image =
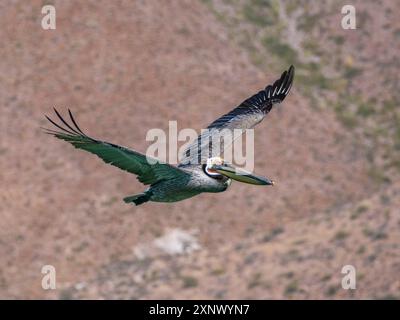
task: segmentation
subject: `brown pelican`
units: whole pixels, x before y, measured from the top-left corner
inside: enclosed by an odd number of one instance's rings
[[[210,192],[214,193],[225,191],[231,183],[232,179],[243,182],[259,185],[274,185],[272,180],[254,175],[248,172],[234,168],[231,164],[225,162],[220,155],[220,148],[213,147],[209,142],[212,137],[222,135],[230,130],[239,129],[243,131],[252,128],[260,122],[271,109],[273,105],[282,102],[288,94],[293,82],[294,69],[292,65],[288,70],[283,72],[280,78],[271,85],[246,100],[231,111],[216,120],[207,127],[207,131],[198,136],[197,140],[187,148],[178,166],[167,164],[130,149],[114,144],[89,137],[79,127],[70,110],[68,110],[70,120],[68,123],[55,108],[54,110],[60,122],[58,124],[47,116],[46,117],[58,130],[44,128],[45,132],[70,143],[77,148],[85,150],[95,154],[105,162],[136,175],[140,182],[151,186],[142,193],[123,198],[126,203],[134,203],[138,205],[148,201],[163,202],[174,202],[189,198],[204,192]],[[225,147],[228,142],[224,139]]]

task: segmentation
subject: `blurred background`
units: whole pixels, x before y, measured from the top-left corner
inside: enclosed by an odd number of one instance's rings
[[[341,26],[343,1],[212,0],[202,1],[6,1],[0,1],[0,189],[0,298],[57,299],[175,299],[179,298],[198,299],[319,299],[400,298],[400,192],[399,173],[400,169],[399,52],[400,39],[399,0],[351,1],[356,8],[357,30],[344,30]],[[235,183],[223,194],[205,194],[174,204],[148,203],[139,207],[128,206],[120,200],[145,188],[133,176],[105,164],[96,157],[43,134],[38,127],[46,125],[44,114],[51,114],[53,105],[63,112],[72,108],[82,128],[91,136],[145,152],[149,144],[145,139],[148,128],[168,129],[168,120],[177,120],[179,128],[202,128],[277,78],[291,63],[297,68],[292,92],[282,105],[274,109],[255,131],[256,172],[278,181],[273,189]],[[42,265],[54,265],[57,273],[57,290],[42,290]],[[343,290],[341,269],[349,263],[357,270],[357,290]],[[48,3],[56,7],[56,30],[43,30],[41,8]]]

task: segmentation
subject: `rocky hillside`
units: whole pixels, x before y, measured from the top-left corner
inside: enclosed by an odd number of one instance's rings
[[[0,88],[1,128],[0,151],[0,298],[172,298],[400,298],[399,220],[398,151],[398,61],[393,59],[398,51],[400,26],[393,16],[400,9],[397,2],[388,0],[377,3],[355,2],[359,16],[358,30],[343,30],[340,26],[342,1],[330,1],[328,6],[299,1],[186,1],[172,2],[80,1],[54,1],[57,12],[57,30],[43,30],[40,26],[42,1],[14,1],[0,6]],[[149,144],[145,139],[148,128],[168,129],[168,120],[178,120],[178,127],[200,129],[278,77],[291,63],[297,67],[297,74],[291,95],[256,130],[256,172],[277,180],[276,188],[264,188],[234,183],[228,192],[221,194],[206,194],[175,204],[148,204],[135,208],[121,202],[122,197],[144,190],[134,177],[105,164],[93,156],[43,134],[39,127],[47,124],[44,118],[56,106],[61,111],[71,108],[76,114],[81,127],[90,135],[144,152]],[[357,290],[341,290],[341,267],[352,263],[358,270]],[[44,291],[41,286],[41,267],[47,264],[55,266],[57,273],[57,290]]]

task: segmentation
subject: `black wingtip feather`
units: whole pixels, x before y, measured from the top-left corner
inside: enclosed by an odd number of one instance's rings
[[[294,66],[292,64],[288,70],[284,71],[279,79],[275,81],[272,85],[268,85],[266,88],[250,98],[245,101],[246,105],[247,104],[258,108],[267,114],[271,109],[273,104],[282,102],[288,94],[291,88],[293,81],[295,70]]]
[[[291,88],[293,81],[295,69],[293,65],[291,65],[288,70],[284,71],[279,79],[272,85],[267,86],[265,90],[266,92],[267,99],[270,99],[272,103],[279,103],[283,101],[288,94]]]
[[[46,119],[51,123],[57,128],[61,130],[61,131],[45,128],[41,128],[43,129],[45,133],[53,135],[57,137],[62,135],[67,136],[67,135],[71,137],[82,137],[95,141],[94,139],[89,137],[85,134],[83,132],[78,125],[70,110],[68,109],[69,116],[73,124],[69,124],[61,115],[57,110],[56,108],[53,108],[55,113],[59,119],[62,123],[62,124],[59,124],[54,121],[49,117],[45,115]],[[63,124],[66,126],[65,127],[61,125]]]
[[[75,129],[70,126],[63,118],[56,109],[57,108],[53,108],[56,114],[61,121],[72,131],[76,134],[80,135],[80,133]]]
[[[69,131],[66,129],[59,125],[55,122],[49,117],[46,115],[45,114],[46,119],[50,122],[55,126],[61,130],[69,134],[75,135],[74,134],[74,133]]]
[[[71,120],[75,126],[78,131],[83,135],[86,137],[87,137],[80,128],[74,118],[71,111],[70,110],[69,108],[68,111],[68,112]]]

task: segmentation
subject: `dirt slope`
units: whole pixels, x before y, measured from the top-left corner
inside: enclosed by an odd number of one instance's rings
[[[247,50],[229,36],[229,30],[203,2],[185,1],[173,3],[161,2],[55,1],[57,12],[57,30],[44,32],[40,26],[42,1],[16,1],[0,9],[0,38],[5,45],[0,46],[0,82],[1,134],[0,147],[0,298],[117,298],[178,297],[275,298],[284,296],[284,285],[271,280],[271,287],[255,285],[256,291],[247,289],[252,276],[264,282],[265,270],[271,270],[268,279],[287,270],[311,268],[319,275],[329,259],[315,252],[309,264],[295,259],[281,271],[280,261],[293,247],[292,242],[304,232],[309,235],[302,255],[323,241],[322,250],[337,250],[336,242],[317,236],[330,228],[328,217],[337,227],[348,221],[349,212],[358,202],[371,196],[377,187],[368,174],[367,150],[355,140],[353,133],[340,122],[332,109],[315,110],[295,84],[289,97],[282,106],[272,112],[256,131],[256,171],[277,180],[277,187],[263,189],[234,183],[229,192],[216,195],[203,195],[184,202],[168,205],[150,203],[136,208],[123,204],[121,198],[144,189],[134,177],[104,164],[95,157],[45,135],[38,128],[46,124],[43,115],[51,113],[53,105],[64,111],[68,107],[74,110],[81,125],[90,135],[144,152],[149,143],[144,140],[149,128],[168,128],[168,120],[177,120],[179,128],[190,127],[200,129],[276,78],[280,73],[254,64]],[[157,255],[151,258],[151,266],[164,266],[166,275],[149,282],[141,283],[139,290],[133,280],[136,263],[135,248],[166,234],[170,229],[194,230],[201,249],[182,257]],[[395,294],[399,289],[392,280],[399,265],[388,265],[382,281],[358,296],[368,296],[374,289]],[[56,266],[58,290],[45,292],[41,287],[41,266],[48,264]],[[314,285],[326,289],[324,284],[312,284],[307,277],[298,281],[305,292],[294,297],[319,297],[321,293],[308,287]],[[176,267],[197,280],[186,279],[188,290],[176,293],[180,285],[174,281]],[[386,238],[377,242],[396,246],[394,210]],[[245,263],[250,252],[260,256],[251,263],[269,261],[259,272]],[[275,230],[283,231],[273,241],[278,247],[258,241]],[[218,277],[208,274],[225,262],[224,258],[234,261]],[[332,260],[328,273],[332,275],[346,258]],[[274,250],[278,252],[275,259],[268,259]],[[313,228],[312,219],[322,219]],[[103,287],[103,272],[109,285]],[[370,200],[379,208],[379,200]],[[344,297],[339,291],[332,297]],[[366,247],[370,240],[361,238]],[[296,270],[295,278],[302,277]]]
[[[94,280],[80,283],[63,291],[63,298],[108,298],[199,299],[329,299],[335,298],[348,299],[398,299],[400,280],[394,276],[400,273],[400,260],[399,247],[400,235],[398,228],[400,222],[398,212],[392,209],[398,207],[400,190],[398,184],[374,196],[336,210],[297,220],[282,228],[277,228],[264,235],[245,240],[223,245],[216,250],[197,249],[188,237],[187,242],[192,244],[189,249],[177,255],[170,252],[147,247],[147,256],[136,256],[128,255],[110,263],[101,269]],[[341,271],[343,267],[350,264],[356,268],[356,290],[343,290],[341,284],[343,275]],[[164,242],[173,240],[166,237],[161,237]]]

